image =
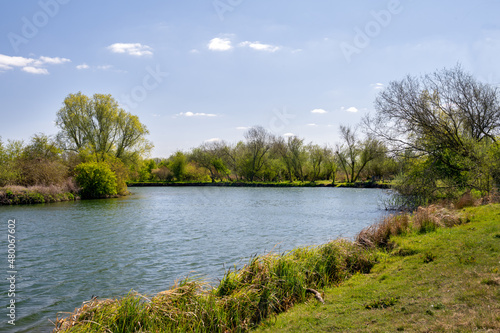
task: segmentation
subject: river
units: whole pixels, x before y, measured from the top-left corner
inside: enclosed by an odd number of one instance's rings
[[[249,188],[217,187],[155,187],[151,188],[130,188],[133,195],[122,198],[102,200],[90,200],[26,206],[0,206],[2,251],[4,255],[1,288],[0,332],[50,332],[54,326],[48,320],[54,320],[59,312],[70,312],[94,295],[104,298],[126,295],[132,289],[148,296],[167,289],[178,279],[188,276],[199,276],[214,283],[223,276],[225,269],[243,265],[251,256],[271,251],[282,252],[300,246],[318,245],[340,237],[351,238],[363,228],[376,222],[385,213],[380,204],[388,192],[377,189],[319,188]],[[16,219],[15,297],[9,298],[7,225],[8,219]],[[12,298],[16,301],[16,326],[7,325],[7,306]]]

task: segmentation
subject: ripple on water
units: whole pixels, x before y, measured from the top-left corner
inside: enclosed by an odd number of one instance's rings
[[[351,237],[364,227],[376,221],[384,212],[379,209],[377,201],[385,193],[381,190],[286,188],[166,188],[133,188],[134,195],[118,199],[82,201],[30,206],[0,207],[0,215],[16,218],[18,239],[19,301],[19,319],[14,332],[50,332],[52,327],[48,319],[54,320],[58,312],[72,311],[95,294],[103,298],[123,295],[133,290],[150,295],[168,289],[177,279],[199,275],[213,283],[222,277],[225,270],[236,266],[241,267],[251,256],[271,251],[282,252],[296,247],[324,243],[339,236]],[[8,282],[2,280],[0,287],[4,290]]]

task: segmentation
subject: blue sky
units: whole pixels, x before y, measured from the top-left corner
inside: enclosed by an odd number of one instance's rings
[[[128,112],[139,116],[150,132],[149,139],[155,144],[152,157],[166,157],[177,149],[187,150],[209,140],[224,139],[232,143],[242,139],[245,129],[259,124],[277,135],[295,135],[320,144],[337,141],[339,124],[356,124],[367,112],[373,112],[373,102],[377,95],[390,81],[402,79],[406,74],[419,75],[460,63],[463,68],[481,80],[496,85],[500,84],[500,20],[500,2],[493,0],[464,1],[368,0],[353,1],[311,0],[196,0],[174,1],[63,0],[17,1],[9,0],[0,3],[0,136],[4,139],[28,139],[35,133],[55,134],[58,130],[54,124],[56,114],[68,94],[80,91],[90,96],[96,93],[112,94]]]

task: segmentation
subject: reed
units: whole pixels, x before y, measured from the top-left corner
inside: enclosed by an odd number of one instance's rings
[[[468,222],[468,217],[462,215],[459,211],[450,209],[436,205],[432,205],[427,207],[419,207],[414,213],[404,213],[396,215],[390,215],[383,218],[380,222],[363,229],[355,238],[355,242],[365,248],[376,249],[374,248],[392,249],[393,245],[391,241],[391,237],[405,234],[413,232],[423,233],[422,234],[434,231],[438,228],[443,227],[450,227]]]
[[[316,290],[338,284],[356,272],[368,272],[376,260],[374,254],[351,242],[340,240],[316,247],[299,248],[283,254],[270,254],[254,257],[241,269],[227,271],[217,287],[210,287],[201,280],[187,279],[180,281],[168,290],[149,298],[133,292],[122,298],[117,299],[95,300],[84,304],[68,317],[56,320],[55,332],[243,332],[255,327],[264,319],[287,310],[295,304],[308,300],[312,295],[322,302],[320,293]]]

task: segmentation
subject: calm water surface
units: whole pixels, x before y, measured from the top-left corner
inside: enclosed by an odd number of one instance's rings
[[[4,255],[2,275],[7,276],[7,219],[16,219],[16,267],[18,272],[16,283],[16,327],[7,326],[8,285],[5,278],[0,282],[1,310],[0,332],[50,332],[53,327],[48,320],[54,320],[58,312],[71,311],[93,295],[103,298],[123,295],[132,290],[151,295],[169,288],[176,279],[199,274],[211,282],[221,278],[226,268],[244,264],[250,256],[271,251],[286,251],[298,246],[322,244],[339,237],[352,237],[363,228],[375,222],[385,213],[379,203],[387,194],[384,190],[373,189],[301,188],[160,187],[156,188],[132,188],[133,195],[126,198],[59,203],[43,205],[0,207],[2,251]]]

